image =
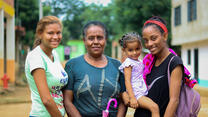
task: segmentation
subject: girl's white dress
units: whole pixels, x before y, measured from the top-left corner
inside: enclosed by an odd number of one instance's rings
[[[147,95],[148,93],[147,87],[145,82],[143,78],[143,76],[144,64],[138,59],[139,60],[135,60],[128,58],[126,58],[126,59],[121,65],[119,68],[120,71],[123,72],[125,72],[122,70],[126,67],[127,67],[131,66],[132,68],[131,79],[131,83],[134,94],[137,100],[142,96]]]

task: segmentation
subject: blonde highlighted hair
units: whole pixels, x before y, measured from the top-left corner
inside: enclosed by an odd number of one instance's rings
[[[41,44],[41,40],[40,36],[44,31],[46,26],[50,24],[55,24],[55,23],[60,25],[62,29],[62,24],[60,20],[55,16],[46,16],[41,19],[40,20],[37,25],[36,30],[35,36],[35,40],[33,44],[33,48],[34,48]]]

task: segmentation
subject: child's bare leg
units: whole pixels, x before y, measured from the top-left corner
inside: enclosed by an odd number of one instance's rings
[[[145,96],[143,96],[138,99],[139,107],[147,109],[151,111],[152,115],[152,117],[160,117],[159,110],[159,108],[157,104],[149,98]]]

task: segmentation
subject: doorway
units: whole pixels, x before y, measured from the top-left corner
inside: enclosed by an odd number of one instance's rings
[[[199,52],[198,54],[198,48],[195,48],[194,51],[194,77],[198,82],[198,76],[199,78],[198,73],[199,73],[198,70],[199,72],[198,66],[199,68],[198,63],[198,56]]]

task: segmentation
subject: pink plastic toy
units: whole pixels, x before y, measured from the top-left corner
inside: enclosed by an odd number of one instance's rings
[[[102,113],[102,117],[108,117],[109,112],[109,108],[112,101],[116,102],[114,104],[114,108],[118,107],[117,106],[117,100],[113,98],[109,100],[108,103],[106,110],[103,110]]]

